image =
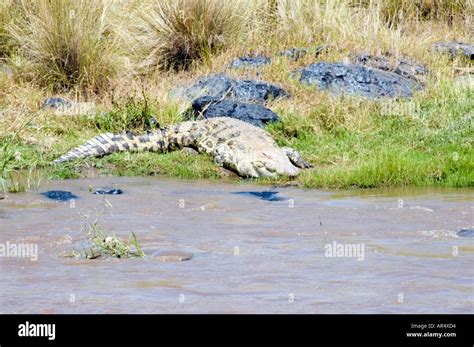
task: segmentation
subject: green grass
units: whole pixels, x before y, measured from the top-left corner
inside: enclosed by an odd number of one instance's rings
[[[369,130],[359,131],[347,130],[342,127],[325,130],[318,134],[310,129],[283,123],[273,125],[270,129],[279,144],[293,147],[297,149],[314,164],[315,169],[304,172],[297,180],[305,187],[347,188],[351,187],[368,188],[387,186],[427,186],[470,187],[474,186],[474,152],[473,148],[474,134],[474,102],[472,90],[466,90],[464,95],[455,95],[442,99],[427,98],[421,100],[419,109],[415,114],[383,115],[378,112],[370,113],[371,126]],[[285,136],[286,128],[290,129],[291,136]],[[293,131],[294,127],[298,129],[295,137]]]
[[[474,186],[473,164],[474,152],[463,144],[463,137],[454,138],[450,141],[446,141],[442,132],[424,133],[419,133],[414,129],[407,129],[403,121],[391,121],[385,122],[384,127],[378,131],[365,134],[348,133],[335,136],[323,136],[309,141],[319,144],[313,147],[306,147],[317,158],[316,169],[312,172],[307,172],[302,175],[303,186],[311,187],[348,188],[348,187],[371,188],[385,186],[402,186],[409,185],[418,186],[435,185],[455,187]],[[296,147],[308,145],[308,141],[301,141]],[[474,135],[471,130],[470,136]]]
[[[0,182],[8,192],[25,191],[32,186],[31,182],[36,182],[42,179],[62,179],[77,178],[85,176],[86,168],[92,168],[103,175],[141,176],[160,175],[189,179],[197,178],[210,179],[216,179],[220,177],[220,170],[208,155],[195,155],[180,151],[161,154],[145,152],[141,153],[116,153],[103,158],[88,158],[56,165],[52,164],[52,161],[73,148],[85,142],[99,133],[110,132],[118,133],[127,130],[142,133],[149,129],[151,116],[156,116],[160,124],[164,125],[181,120],[178,116],[177,106],[173,104],[168,104],[162,108],[158,102],[149,103],[146,98],[128,98],[119,102],[114,102],[111,110],[107,112],[99,112],[92,115],[70,116],[67,123],[63,122],[61,116],[46,115],[48,122],[38,130],[31,125],[22,127],[18,133],[25,133],[38,139],[38,143],[32,144],[22,140],[19,134],[0,137],[0,148],[2,155],[0,159]],[[42,140],[46,141],[50,136],[58,139],[51,147],[42,146]],[[33,172],[37,177],[33,181]]]
[[[290,146],[298,150],[314,165],[313,169],[304,171],[294,180],[304,188],[371,188],[389,186],[417,186],[474,187],[474,152],[473,148],[474,130],[474,101],[472,89],[454,93],[448,88],[436,95],[420,96],[412,100],[419,106],[406,114],[381,114],[382,105],[375,101],[352,101],[369,112],[366,116],[371,126],[361,129],[353,129],[338,118],[339,110],[322,106],[311,111],[317,119],[320,130],[314,131],[314,121],[310,117],[290,113],[282,114],[283,121],[266,127],[280,145]],[[103,158],[88,158],[59,165],[50,165],[51,161],[100,132],[132,129],[138,132],[145,131],[150,114],[146,109],[153,109],[160,122],[166,118],[173,106],[164,109],[160,104],[129,100],[115,105],[109,113],[74,117],[66,128],[61,122],[54,122],[42,131],[42,135],[58,134],[56,143],[49,148],[30,144],[10,136],[0,140],[0,148],[6,148],[9,172],[41,172],[44,179],[58,179],[84,177],[84,167],[94,167],[100,174],[135,176],[161,175],[186,179],[218,179],[223,175],[208,155],[193,155],[181,151],[162,154],[154,153],[116,153]],[[287,178],[253,180],[262,184],[287,183]],[[403,111],[405,103],[401,101],[395,112]],[[13,181],[10,189],[18,190],[18,184]]]
[[[18,170],[18,162],[22,160],[22,150],[27,150],[22,144],[18,137],[19,133],[24,130],[24,128],[28,126],[28,123],[24,123],[17,131],[10,135],[1,138],[0,143],[0,196],[4,196],[7,191],[12,192],[23,192],[32,187],[38,185],[41,179],[35,169],[37,165],[38,161],[37,157],[32,157],[24,167],[24,170]]]

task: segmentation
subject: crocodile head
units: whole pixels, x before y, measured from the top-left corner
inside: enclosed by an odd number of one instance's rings
[[[286,154],[279,148],[275,146],[269,146],[263,149],[258,146],[242,146],[242,145],[234,147],[227,144],[221,144],[216,146],[214,159],[217,163],[235,170],[240,175],[246,177],[275,177],[279,175],[296,176],[299,174],[299,169],[292,164]]]
[[[248,156],[240,161],[237,169],[240,173],[244,173],[250,177],[275,177],[278,175],[297,176],[299,173],[299,169],[294,166],[283,152],[279,151],[272,153],[272,151],[261,151],[263,152],[252,153],[254,155]]]

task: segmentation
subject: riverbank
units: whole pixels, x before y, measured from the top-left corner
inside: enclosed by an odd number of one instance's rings
[[[241,179],[215,165],[210,157],[182,151],[164,154],[150,153],[118,153],[99,159],[91,158],[54,166],[50,162],[99,133],[126,131],[143,132],[150,128],[150,120],[155,118],[162,127],[182,120],[191,102],[173,98],[172,93],[177,87],[186,86],[209,74],[225,73],[234,78],[264,80],[280,86],[288,92],[289,97],[267,101],[266,106],[279,116],[280,122],[267,124],[266,128],[279,144],[295,148],[314,166],[294,179],[287,178],[251,180],[264,184],[293,184],[308,188],[369,188],[393,186],[415,186],[472,187],[474,183],[473,117],[474,93],[472,82],[472,60],[459,56],[453,57],[433,52],[433,43],[449,40],[467,41],[469,37],[468,19],[439,20],[418,18],[395,25],[377,21],[378,14],[362,8],[353,13],[354,9],[340,4],[318,8],[320,18],[304,18],[305,11],[297,12],[301,21],[307,20],[320,26],[309,36],[299,25],[292,27],[289,22],[282,23],[278,36],[271,36],[268,42],[247,33],[248,42],[240,37],[233,46],[209,52],[205,59],[197,59],[186,70],[155,71],[149,75],[124,73],[114,77],[109,84],[98,92],[84,89],[84,80],[58,90],[54,80],[45,84],[39,77],[40,72],[26,69],[29,57],[19,54],[27,49],[20,44],[16,53],[2,59],[0,74],[0,173],[3,190],[20,191],[27,189],[39,179],[59,179],[85,177],[90,174],[142,176],[159,175],[189,179],[199,178],[235,181]],[[393,99],[369,99],[357,96],[335,95],[301,83],[292,76],[292,72],[318,62],[348,62],[355,53],[362,52],[378,55],[389,51],[394,61],[402,57],[413,59],[425,66],[428,73],[420,78],[421,89],[414,92],[412,97]],[[73,114],[62,114],[40,109],[43,99],[58,95],[78,102],[89,102],[93,107],[76,110]],[[271,63],[258,68],[229,69],[229,65],[236,57],[261,54],[271,57]],[[308,54],[293,60],[279,54],[281,50],[293,47],[318,47],[329,42],[329,47],[316,55]],[[352,23],[354,30],[348,30],[347,23]],[[364,27],[364,19],[373,26]]]
[[[262,183],[285,184],[291,182],[307,188],[370,188],[388,186],[428,186],[469,187],[474,185],[473,116],[473,89],[457,89],[448,83],[433,96],[420,95],[408,101],[376,101],[320,95],[320,104],[308,114],[302,115],[288,112],[290,101],[274,101],[274,107],[282,119],[281,123],[269,124],[267,128],[279,145],[291,146],[300,151],[304,157],[314,165],[313,169],[305,170],[294,181],[287,178],[255,180]],[[120,132],[126,129],[145,132],[145,123],[149,115],[155,114],[161,124],[179,122],[179,104],[162,106],[159,102],[148,102],[146,110],[143,100],[138,99],[134,102],[113,105],[112,111],[103,111],[90,115],[60,116],[53,113],[35,112],[12,115],[11,123],[4,117],[2,126],[13,131],[1,138],[3,176],[7,181],[15,171],[41,171],[43,179],[87,177],[88,168],[95,168],[95,174],[140,176],[159,175],[191,179],[197,178],[239,180],[231,174],[215,165],[210,157],[181,151],[163,154],[151,153],[118,153],[102,158],[89,158],[75,162],[51,166],[51,161],[97,134],[110,131]],[[24,189],[11,182],[11,189]],[[23,122],[16,134],[12,129]],[[308,97],[315,91],[306,91]],[[312,119],[311,115],[317,115],[318,119]],[[321,118],[326,123],[321,127]]]
[[[275,105],[283,122],[269,125],[267,129],[279,144],[293,147],[300,151],[304,157],[314,165],[314,169],[306,170],[292,182],[306,188],[367,188],[405,185],[426,186],[468,187],[474,184],[474,155],[472,143],[474,133],[472,125],[473,91],[468,89],[459,91],[447,88],[435,98],[421,96],[412,101],[385,102],[348,99],[332,100],[330,95],[324,96],[317,116],[327,118],[327,129],[313,129],[320,125],[309,117],[285,112],[286,105]],[[15,117],[11,127],[21,122],[26,122],[18,133],[4,136],[0,140],[3,153],[4,179],[11,178],[10,173],[16,171],[41,170],[44,179],[85,177],[88,167],[96,168],[98,173],[108,175],[162,175],[183,178],[197,178],[218,179],[229,174],[216,166],[208,156],[177,152],[164,154],[150,153],[117,153],[101,159],[91,158],[56,166],[50,165],[51,161],[78,145],[101,132],[137,129],[136,123],[144,122],[141,113],[155,112],[140,110],[144,103],[138,101],[138,105],[116,105],[113,111],[91,115],[59,116],[34,113]],[[160,122],[169,117],[168,122],[179,121],[179,117],[172,119],[178,106],[162,110],[158,103],[148,106],[161,111]],[[352,129],[344,125],[345,117],[367,123],[359,129]],[[289,178],[281,178],[277,180],[259,179],[258,182],[284,184],[289,182]],[[392,106],[394,114],[381,114],[381,108],[388,112]],[[334,108],[327,110],[329,102]],[[239,179],[234,177],[226,177],[232,180]],[[144,131],[142,124],[137,127]]]

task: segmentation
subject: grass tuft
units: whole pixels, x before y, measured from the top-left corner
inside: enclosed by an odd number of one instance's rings
[[[93,222],[89,222],[89,217],[87,214],[85,224],[82,228],[88,239],[89,247],[82,250],[84,251],[75,254],[90,259],[95,259],[101,257],[132,258],[143,258],[145,255],[138,241],[134,232],[131,232],[129,239],[120,238],[114,235],[111,235],[101,227],[99,222],[100,218],[107,209],[112,206],[105,198],[98,211],[95,219]]]
[[[114,3],[109,1],[73,0],[59,0],[55,1],[43,0],[34,1],[20,0],[21,18],[10,25],[8,30],[23,59],[18,69],[20,74],[27,79],[31,79],[41,86],[56,91],[61,91],[74,89],[84,92],[97,92],[108,87],[111,79],[123,70],[123,60],[120,55],[120,46],[111,21],[113,11],[111,7]]]
[[[435,20],[444,21],[451,24],[457,20],[463,21],[472,19],[472,14],[474,10],[473,0],[382,0],[372,1],[372,6],[376,5],[383,20],[391,26],[396,27],[411,21],[426,21]]]
[[[241,1],[223,0],[153,0],[142,4],[136,10],[128,37],[132,47],[136,47],[134,53],[138,60],[138,67],[144,73],[149,73],[157,70],[180,69],[188,69],[192,63],[205,61],[213,54],[234,43],[240,37],[249,14],[245,7],[246,3]]]
[[[18,5],[16,1],[12,0],[2,0],[0,3],[0,62],[12,53],[13,49],[13,44],[12,39],[8,32],[9,26],[13,23],[14,19],[19,16]]]

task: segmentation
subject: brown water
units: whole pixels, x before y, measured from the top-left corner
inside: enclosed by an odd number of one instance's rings
[[[38,244],[38,261],[15,257],[0,258],[0,313],[474,313],[474,238],[456,236],[458,229],[473,227],[474,189],[331,191],[278,188],[279,196],[293,200],[265,201],[251,195],[232,194],[238,191],[261,191],[269,188],[249,184],[231,185],[202,181],[181,181],[159,178],[110,178],[52,181],[33,192],[12,194],[0,202],[0,242]],[[163,262],[152,256],[142,259],[85,259],[61,258],[58,254],[84,245],[83,216],[100,205],[103,197],[91,194],[87,185],[121,187],[125,194],[106,197],[113,207],[101,218],[101,225],[124,237],[134,230],[147,255],[193,253],[191,260]],[[326,256],[326,244],[340,243],[364,245],[364,258]],[[37,194],[48,190],[67,190],[78,196],[74,207],[68,202],[56,202]]]

